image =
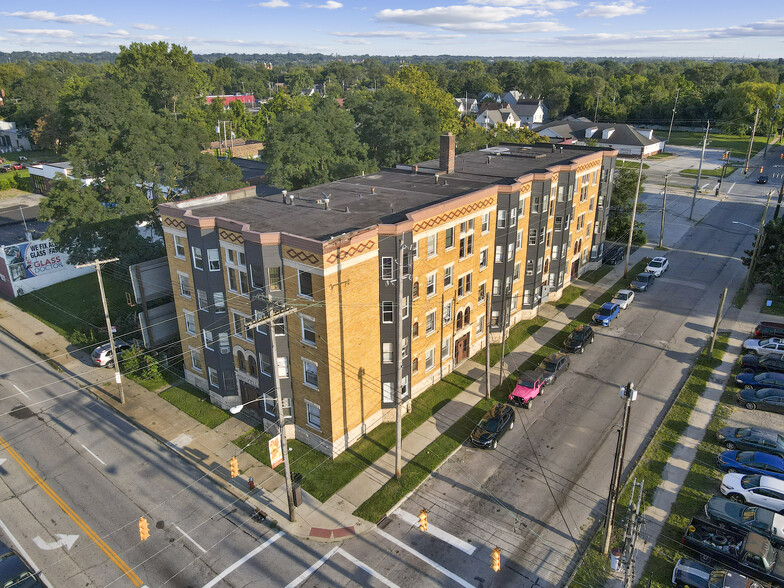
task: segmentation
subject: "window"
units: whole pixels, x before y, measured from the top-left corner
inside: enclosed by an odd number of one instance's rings
[[[462,311],[458,311],[456,318],[456,327],[459,331],[463,326],[463,313]]]
[[[545,238],[545,231],[544,229],[540,231],[539,236],[539,245],[544,244]]]
[[[232,323],[234,331],[235,336],[247,340],[252,340],[252,335],[248,331],[246,327],[246,317],[236,312],[232,312]]]
[[[437,253],[437,235],[432,235],[427,238],[427,254],[428,258],[435,256]]]
[[[173,235],[174,249],[174,255],[178,258],[185,259],[186,244],[186,240],[184,236]]]
[[[272,370],[271,357],[268,355],[263,353],[259,353],[259,364],[261,372],[267,375],[272,375]]]
[[[220,353],[222,354],[226,354],[230,353],[231,349],[230,344],[229,334],[225,332],[220,332],[218,336]]]
[[[426,314],[426,334],[428,335],[434,332],[436,327],[436,311],[434,310]]]
[[[417,373],[419,368],[419,365],[418,358],[413,358],[412,363],[412,373]]]
[[[498,263],[502,263],[504,259],[504,249],[502,245],[497,245],[495,248],[495,262]]]
[[[289,376],[288,361],[288,357],[277,357],[277,362],[278,378],[288,378]]]
[[[302,342],[309,345],[316,346],[316,342],[315,319],[307,316],[300,316],[301,324],[301,328]]]
[[[281,268],[282,267],[277,266],[268,268],[268,275],[269,279],[268,286],[270,291],[277,291],[281,290],[282,285]]]
[[[193,312],[185,310],[183,310],[183,313],[186,331],[188,333],[194,335],[196,334],[196,327],[195,316]]]
[[[448,324],[452,319],[452,301],[449,301],[444,304],[443,309],[443,320],[444,324]]]
[[[433,272],[427,275],[427,295],[428,297],[432,296],[436,294],[436,283],[437,273]]]
[[[202,373],[203,369],[200,351],[197,349],[189,348],[191,360],[192,367],[196,372]]]
[[[460,239],[459,255],[460,259],[462,259],[468,256],[473,254],[473,235],[468,235]]]
[[[445,230],[445,248],[446,250],[450,249],[454,247],[454,227]]]
[[[591,229],[592,223],[590,222],[587,223],[586,233],[586,237],[589,237],[591,233]]]
[[[547,232],[546,235],[545,247],[550,247],[551,241],[551,237],[552,233],[551,232]]]
[[[316,363],[308,359],[303,358],[304,381],[305,385],[307,385],[316,389],[318,388],[318,367]]]
[[[474,219],[471,219],[467,221],[463,221],[460,226],[461,229],[461,233],[473,232],[474,230]]]
[[[528,244],[531,245],[536,245],[537,237],[537,229],[535,228],[531,228],[533,229],[529,229],[529,239]]]
[[[412,327],[412,337],[417,338],[419,335],[419,325],[418,321],[414,321]]]
[[[481,230],[483,234],[489,232],[490,217],[490,213],[484,213],[482,216],[482,221]]]
[[[485,300],[486,292],[486,282],[481,282],[483,283],[479,284],[478,291],[478,301],[481,302]]]
[[[498,210],[497,215],[497,228],[504,228],[506,227],[507,217],[507,211],[505,210]]]
[[[552,247],[552,254],[551,256],[553,260],[557,260],[559,253],[559,246],[554,244]]]
[[[219,383],[218,372],[213,368],[209,367],[208,370],[209,382],[212,387],[219,387]]]
[[[493,296],[499,296],[501,293],[501,282],[500,278],[497,278],[493,280]]]
[[[416,300],[419,296],[419,282],[415,281],[412,286],[412,297]]]
[[[513,281],[515,281],[519,280],[520,276],[521,262],[520,264],[519,262],[515,264],[514,269]]]
[[[512,276],[506,276],[504,282],[505,288],[505,292],[510,293]]]
[[[507,248],[507,261],[511,261],[513,259],[514,255],[514,243],[508,243]]]
[[[465,309],[464,316],[464,323],[466,327],[470,324],[471,316],[471,309],[472,308],[468,307]]]
[[[417,259],[419,257],[418,248],[418,241],[413,241],[411,247],[411,253],[413,257],[413,259]]]
[[[526,290],[524,291],[523,300],[523,304],[526,305],[530,305],[531,301],[531,292],[530,290]]]
[[[488,265],[488,248],[483,248],[480,252],[480,262],[479,264],[480,270],[486,269]]]
[[[220,258],[218,249],[207,249],[208,265],[209,271],[220,271]]]
[[[304,297],[313,298],[312,274],[302,270],[298,270],[298,271],[299,294]]]
[[[554,212],[555,203],[555,199],[551,199],[549,205],[548,216],[552,216]]]
[[[557,195],[557,201],[559,202],[563,202],[564,200],[564,186],[558,186]]]
[[[393,280],[393,257],[381,257],[381,279],[386,280]]]
[[[476,327],[476,331],[475,332],[477,336],[482,336],[484,333],[485,328],[484,325],[484,321],[485,317],[484,315],[480,315],[477,319]]]
[[[382,301],[381,305],[382,323],[390,324],[394,322],[394,303],[391,301]]]
[[[387,404],[395,402],[394,382],[382,382],[382,402]]]
[[[537,261],[537,266],[536,270],[537,274],[541,273],[543,265],[543,259],[541,256]]]
[[[509,222],[510,226],[515,226],[517,222],[517,208],[515,207],[510,210],[510,217]]]
[[[390,342],[384,342],[382,345],[382,359],[383,363],[393,363],[394,359],[394,353],[393,344]]]
[[[259,266],[251,264],[250,269],[250,276],[251,286],[256,289],[264,289],[264,282],[263,278],[264,274],[263,269]]]
[[[534,269],[533,260],[527,260],[526,263],[526,276],[530,276],[534,275]]]
[[[281,317],[273,320],[274,336],[282,336],[286,334],[286,328],[285,317]]]
[[[307,423],[309,426],[315,429],[320,430],[320,406],[307,400],[305,402],[306,405]]]
[[[427,350],[425,354],[425,371],[427,372],[431,370],[435,367],[435,348],[430,348],[432,349]]]
[[[228,283],[228,287],[229,291],[243,295],[247,295],[249,290],[248,284],[247,273],[246,271],[238,269],[234,267],[227,267]]]
[[[192,255],[192,259],[193,265],[195,269],[204,270],[204,262],[201,248],[197,247],[191,247]]]
[[[451,337],[447,337],[442,341],[441,352],[441,356],[442,360],[447,360],[450,355],[451,341]]]
[[[557,231],[561,231],[563,228],[563,217],[561,216],[556,216],[554,222],[554,229]]]
[[[523,232],[522,230],[517,232],[516,237],[515,245],[515,249],[518,250],[522,249],[522,242]]]
[[[514,293],[511,298],[511,304],[510,302],[511,311],[515,311],[517,309],[518,295],[517,293]]]
[[[593,211],[594,209],[594,204],[595,200],[592,196],[589,203],[589,211]]]
[[[585,214],[582,214],[578,216],[576,230],[579,231],[583,229],[585,225]]]
[[[587,200],[588,186],[587,182],[582,184],[582,188],[581,186],[580,193],[579,202],[584,202]]]
[[[226,311],[225,296],[223,292],[213,292],[213,302],[214,308],[217,313],[221,313]]]
[[[500,315],[499,311],[492,311],[491,316],[491,321],[490,323],[491,327],[498,327],[500,324]]]
[[[410,298],[408,297],[404,297],[403,302],[403,313],[402,318],[408,318],[410,310]]]
[[[181,295],[187,298],[191,298],[190,280],[188,274],[178,273],[179,283]]]
[[[458,297],[462,297],[472,292],[472,274],[470,273],[458,279],[458,289],[457,293]]]
[[[453,265],[448,266],[444,267],[444,273],[443,284],[445,290],[453,285]]]
[[[540,211],[540,196],[535,196],[532,200],[531,209],[532,213],[539,213]]]
[[[274,394],[270,393],[264,393],[263,396],[263,400],[262,402],[265,412],[270,415],[276,415],[276,398]]]

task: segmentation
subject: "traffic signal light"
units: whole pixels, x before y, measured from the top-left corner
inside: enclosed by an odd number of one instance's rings
[[[148,523],[145,517],[140,517],[138,525],[139,527],[140,540],[143,541],[149,538],[150,536]]]
[[[760,166],[760,172],[761,174],[764,170],[764,166]]]
[[[230,474],[231,478],[234,478],[239,476],[239,468],[238,461],[236,457],[232,457],[230,461]]]
[[[497,547],[492,550],[491,559],[491,567],[494,572],[499,572],[501,567],[500,562],[500,548]]]
[[[419,514],[419,527],[420,531],[424,532],[428,530],[427,513],[426,509],[422,509]]]

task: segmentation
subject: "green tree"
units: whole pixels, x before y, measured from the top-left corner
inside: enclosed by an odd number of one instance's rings
[[[638,170],[629,168],[616,169],[608,218],[607,233],[607,239],[611,241],[619,241],[624,242],[628,240],[630,225],[638,179]],[[633,243],[641,246],[647,242],[643,224],[635,220]],[[646,205],[638,201],[637,208],[637,217],[647,209]],[[641,185],[645,183],[646,175],[642,174]]]
[[[390,88],[397,89],[410,94],[416,98],[421,104],[430,106],[437,112],[439,120],[439,131],[456,133],[459,129],[459,116],[452,96],[447,92],[439,87],[427,73],[414,66],[407,65],[400,68],[396,75],[388,79],[387,84]]]
[[[770,284],[773,294],[784,295],[784,216],[775,220],[769,221],[764,228],[764,240],[759,250],[753,278],[756,282]],[[748,267],[753,250],[746,250],[746,256],[742,261]]]

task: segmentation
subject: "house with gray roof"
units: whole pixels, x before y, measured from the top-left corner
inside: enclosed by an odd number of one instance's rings
[[[563,119],[538,126],[534,129],[544,137],[548,137],[551,143],[562,144],[587,145],[595,141],[597,146],[615,149],[620,155],[649,157],[664,150],[665,142],[655,137],[652,130],[637,129],[631,125],[618,123],[595,123],[589,120]]]
[[[454,98],[455,102],[458,112],[461,117],[467,114],[478,114],[478,103],[476,99],[470,98]]]
[[[541,124],[549,121],[549,109],[541,99],[533,99],[521,98],[515,103],[509,103],[509,107],[513,110],[520,120],[521,124],[531,126]]]
[[[476,123],[480,126],[486,128],[492,128],[500,124],[505,124],[516,129],[520,127],[520,119],[511,108],[488,108],[476,117]]]

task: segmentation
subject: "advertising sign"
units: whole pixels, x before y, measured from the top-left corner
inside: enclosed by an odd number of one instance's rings
[[[281,445],[281,438],[280,434],[270,439],[269,444],[269,451],[270,457],[271,467],[274,468],[281,464],[283,460]]]
[[[64,255],[58,250],[53,242],[48,240],[28,242],[4,247],[5,258],[12,281],[19,281],[49,274],[66,268],[67,262]]]

